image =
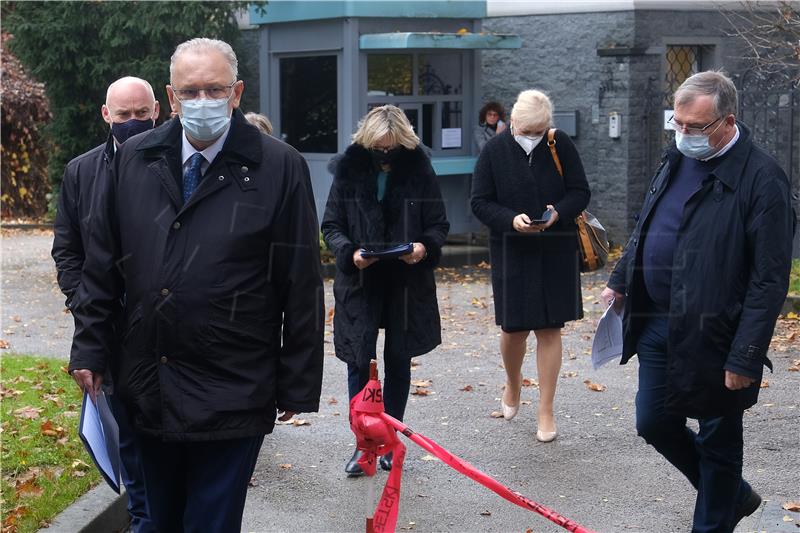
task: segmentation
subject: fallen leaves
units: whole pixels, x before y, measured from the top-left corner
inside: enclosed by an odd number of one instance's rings
[[[422,388],[417,387],[411,394],[413,395],[420,396],[427,396],[432,394],[432,391]]]
[[[431,386],[432,382],[431,380],[411,380],[410,384],[416,387],[426,388]]]
[[[525,387],[537,387],[539,386],[538,382],[535,379],[525,378],[522,381],[522,386]]]
[[[472,385],[466,385],[458,390],[461,390],[459,391],[469,392],[473,391],[473,389]]]
[[[762,380],[760,384],[760,388],[768,388],[769,386],[769,381],[765,379],[763,380]]]
[[[486,510],[483,511],[479,513],[481,514],[479,515],[484,516],[490,516],[493,514],[490,511]]]
[[[59,426],[54,426],[52,421],[48,420],[40,425],[40,431],[42,435],[50,437],[60,438],[65,437],[66,431],[63,427]]]
[[[503,418],[503,413],[500,411],[492,411],[490,415],[493,418]]]
[[[36,419],[43,410],[43,408],[37,408],[30,406],[26,406],[13,411],[14,416],[21,419]]]
[[[586,385],[587,389],[598,392],[602,392],[606,390],[606,386],[601,384],[595,383],[588,379],[587,379],[582,382]]]
[[[785,510],[795,512],[800,512],[800,501],[796,501],[798,502],[787,502],[782,505],[782,508]]]
[[[281,463],[278,465],[280,469],[287,470],[292,469],[293,465],[289,463]]]
[[[0,349],[7,349],[10,347],[10,343],[4,339],[0,339]]]
[[[338,400],[334,397],[332,397],[327,400],[328,405],[334,405],[338,404]]]
[[[795,371],[800,371],[800,359],[796,359],[794,360],[793,360],[791,365],[788,367],[788,371],[797,372]]]
[[[422,462],[423,461],[439,461],[439,459],[434,456],[430,455],[431,454],[427,454],[421,457]]]

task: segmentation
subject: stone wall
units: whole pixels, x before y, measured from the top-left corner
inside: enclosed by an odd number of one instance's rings
[[[681,44],[706,45],[712,52],[705,57],[703,68],[723,67],[732,75],[746,68],[740,57],[744,54],[737,42],[723,34],[724,21],[718,13],[693,11],[638,11],[486,18],[483,27],[485,31],[520,34],[524,47],[514,51],[487,51],[482,54],[484,100],[497,99],[510,109],[519,91],[530,88],[540,88],[550,95],[556,110],[577,110],[579,114],[578,135],[574,140],[580,152],[593,193],[589,208],[605,225],[613,242],[623,244],[632,228],[650,178],[658,164],[663,146],[663,107],[660,100],[663,96],[667,45]],[[608,134],[608,116],[612,111],[622,115],[620,139],[611,139]]]

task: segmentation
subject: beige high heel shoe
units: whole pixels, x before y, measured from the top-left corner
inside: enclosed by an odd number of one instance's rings
[[[544,432],[537,429],[536,436],[536,440],[543,443],[551,442],[555,440],[558,434],[557,430],[550,432]]]
[[[506,404],[501,395],[501,407],[504,419],[508,421],[512,420],[517,414],[521,403],[521,386],[518,392],[518,401],[516,405],[510,406]],[[508,385],[506,383],[506,388]]]

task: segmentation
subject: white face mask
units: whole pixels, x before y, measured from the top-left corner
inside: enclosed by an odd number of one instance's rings
[[[514,134],[514,128],[512,123],[511,127],[511,131],[513,135],[515,140],[523,149],[526,153],[526,155],[530,155],[533,150],[542,140],[543,136],[530,136],[520,135]]]
[[[230,111],[228,107],[230,97],[222,99],[202,99],[186,100],[181,102],[181,108],[180,119],[184,129],[189,136],[199,141],[212,141],[220,137],[230,122]]]
[[[690,158],[703,160],[713,157],[720,149],[710,145],[709,137],[705,135],[690,135],[684,134],[679,131],[675,132],[676,147],[683,155]]]

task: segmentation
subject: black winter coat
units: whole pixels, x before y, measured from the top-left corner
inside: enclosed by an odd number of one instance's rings
[[[590,192],[580,157],[568,135],[560,131],[555,134],[556,147],[564,173],[563,179],[558,173],[545,138],[534,149],[528,157],[508,129],[489,140],[480,154],[473,176],[471,206],[476,217],[490,228],[490,251],[496,323],[508,330],[532,330],[553,327],[583,317],[575,218],[589,204]],[[518,214],[525,213],[532,219],[537,218],[544,212],[548,203],[559,213],[559,220],[546,231],[526,234],[513,229],[513,220]]]
[[[352,144],[335,164],[335,174],[322,224],[324,240],[336,256],[334,339],[337,357],[346,362],[364,366],[374,357],[379,327],[385,328],[385,357],[412,357],[427,353],[441,343],[441,329],[434,275],[449,228],[439,186],[429,159],[420,146],[413,151],[403,148],[393,162],[383,202],[378,203],[376,178],[378,171],[369,151],[360,145]],[[362,247],[378,249],[408,242],[421,242],[426,248],[428,257],[416,264],[409,265],[399,260],[381,260],[360,271],[352,261],[355,250]]]
[[[181,123],[175,119],[122,144],[114,160],[116,169],[99,195],[100,210],[92,221],[91,239],[74,312],[77,324],[69,369],[84,368],[101,373],[112,341],[113,302],[125,299],[117,391],[129,408],[136,429],[169,440],[217,440],[260,435],[272,430],[277,409],[301,412],[317,410],[321,386],[324,307],[319,258],[318,229],[307,164],[296,150],[249,125],[240,112],[235,110],[226,142],[189,201],[184,206],[181,191]]]
[[[714,417],[748,408],[756,403],[764,364],[772,368],[766,355],[777,318],[788,289],[794,219],[787,176],[772,157],[753,144],[750,131],[739,122],[740,138],[686,204],[674,255],[669,312],[667,409],[680,415],[701,418]],[[636,353],[638,340],[647,318],[648,300],[642,273],[642,244],[655,205],[668,186],[683,157],[672,144],[650,183],[637,224],[608,283],[609,287],[625,295],[623,365]],[[728,390],[724,384],[724,370],[756,379],[751,387],[736,391]]]
[[[67,298],[66,306],[71,308],[73,296],[79,284],[88,242],[89,224],[92,207],[92,201],[96,180],[104,180],[108,173],[114,154],[114,140],[110,133],[106,142],[71,160],[66,166],[61,185],[57,213],[54,224],[54,240],[51,254],[56,264],[59,287]]]

